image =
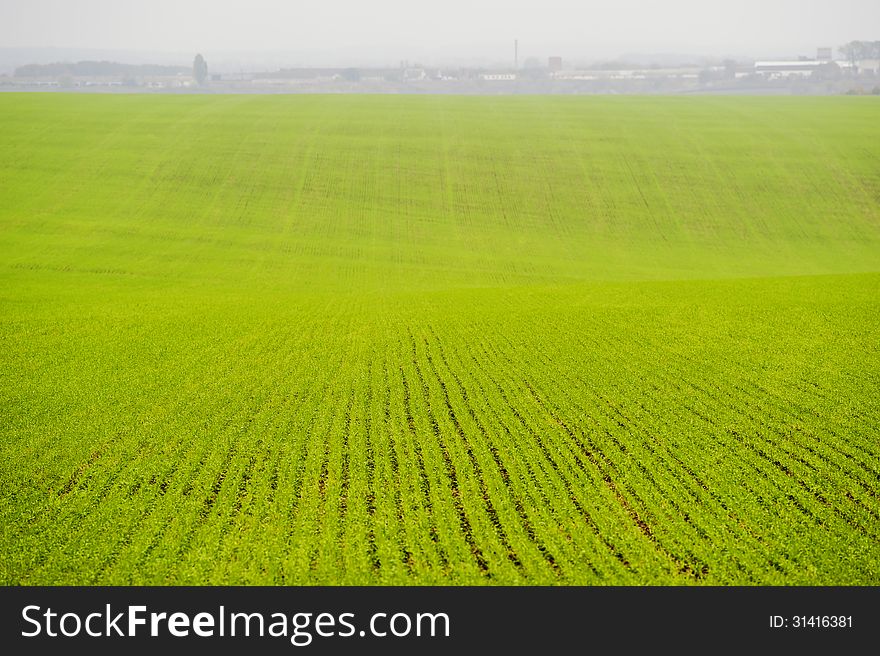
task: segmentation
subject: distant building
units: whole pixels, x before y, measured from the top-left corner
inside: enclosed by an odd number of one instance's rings
[[[425,70],[422,68],[411,67],[403,69],[403,81],[418,81],[426,79],[427,75]]]
[[[828,62],[833,60],[832,52],[832,48],[828,47],[821,47],[817,49],[817,53],[816,60],[820,61]]]
[[[876,59],[862,59],[857,61],[857,68],[860,73],[872,73],[875,75],[880,74],[880,60]]]
[[[516,73],[485,73],[480,75],[480,79],[493,81],[512,80],[516,79]]]
[[[548,69],[552,72],[557,72],[562,70],[563,64],[562,57],[556,56],[552,56],[548,58]]]
[[[796,61],[755,61],[755,73],[769,78],[792,77],[805,77],[810,75],[815,71],[820,69],[827,62],[814,60],[800,60]]]

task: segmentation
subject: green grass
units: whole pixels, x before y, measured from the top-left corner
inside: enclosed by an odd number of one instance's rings
[[[877,584],[880,575],[880,103],[870,98],[653,98],[302,96],[115,96],[2,94],[0,115],[0,583],[19,584]]]

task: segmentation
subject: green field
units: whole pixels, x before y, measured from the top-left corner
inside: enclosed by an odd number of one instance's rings
[[[880,101],[870,98],[231,96],[1,94],[0,104],[0,584],[879,584],[880,574]]]

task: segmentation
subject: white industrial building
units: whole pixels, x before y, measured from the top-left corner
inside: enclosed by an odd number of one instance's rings
[[[809,76],[815,71],[820,69],[824,66],[828,65],[828,61],[804,60],[799,60],[795,61],[755,61],[755,72],[770,78],[801,76]]]

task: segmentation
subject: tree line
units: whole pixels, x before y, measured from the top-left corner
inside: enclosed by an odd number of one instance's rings
[[[873,59],[880,59],[880,41],[852,41],[839,47],[838,50],[853,64],[860,60]]]
[[[15,77],[52,77],[71,76],[78,77],[101,76],[169,76],[187,72],[187,68],[179,66],[157,65],[150,64],[140,65],[133,65],[107,61],[80,61],[75,63],[65,62],[59,62],[47,64],[29,64],[17,67],[14,72]]]

